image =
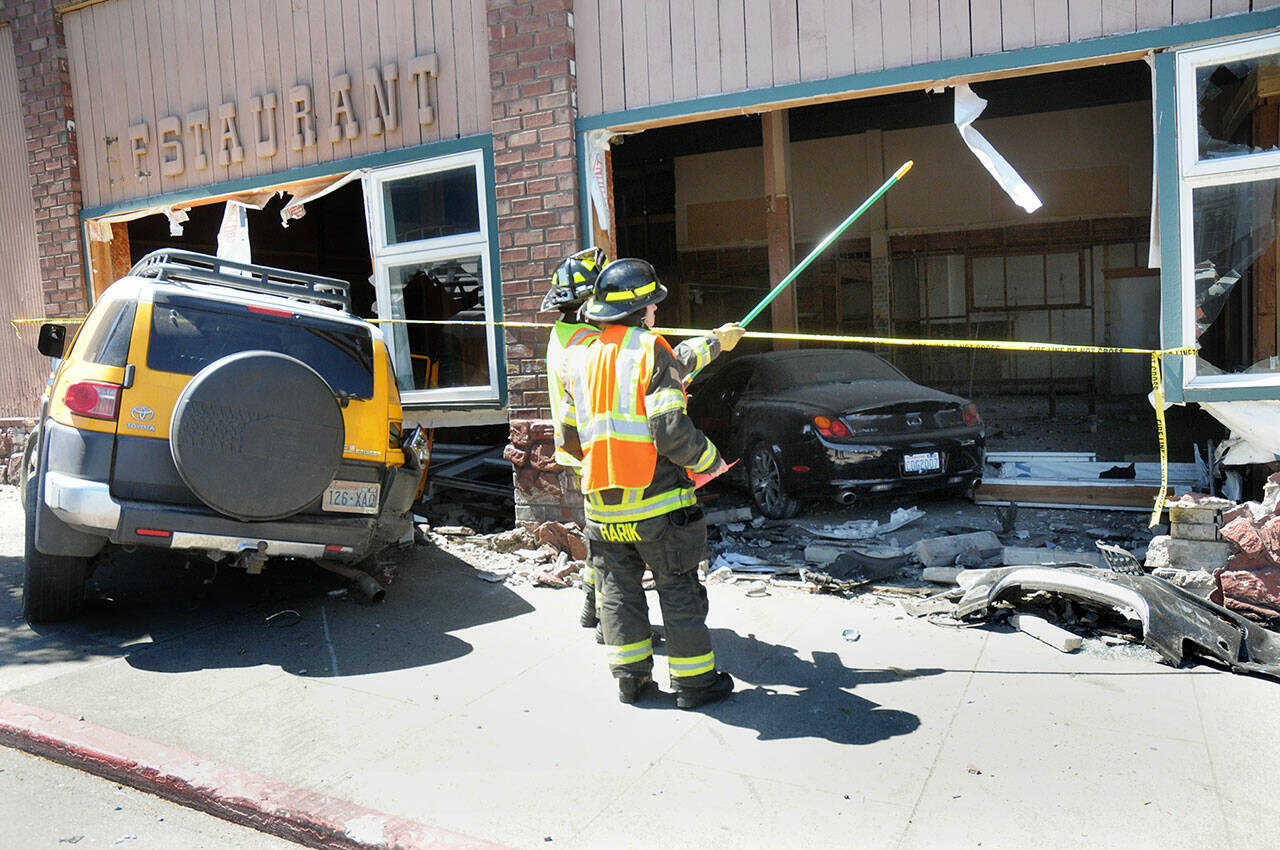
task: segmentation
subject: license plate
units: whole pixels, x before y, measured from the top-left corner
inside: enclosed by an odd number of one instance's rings
[[[377,513],[379,507],[380,483],[366,483],[334,481],[325,491],[322,505],[323,510],[330,511],[371,514]]]
[[[924,452],[926,453],[908,454],[903,456],[904,472],[909,473],[921,473],[941,470],[941,460],[939,452]]]

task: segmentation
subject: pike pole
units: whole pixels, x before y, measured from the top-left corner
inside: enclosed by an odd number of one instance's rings
[[[834,230],[829,234],[790,272],[746,315],[739,325],[745,327],[752,321],[784,290],[791,284],[800,273],[873,204],[893,185],[913,167],[913,161],[908,160]]]

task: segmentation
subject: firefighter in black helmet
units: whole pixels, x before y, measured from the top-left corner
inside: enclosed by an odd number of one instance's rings
[[[668,665],[678,707],[689,709],[727,696],[733,689],[732,677],[717,669],[706,624],[707,596],[696,569],[707,556],[706,523],[696,499],[693,476],[712,477],[728,469],[715,447],[687,417],[682,371],[674,349],[652,329],[658,304],[668,293],[650,264],[640,259],[622,259],[609,264],[600,275],[583,315],[603,326],[595,339],[570,351],[566,365],[560,434],[563,449],[580,459],[591,565],[595,569],[603,634],[622,703],[633,703],[652,683],[652,638],[642,577],[646,567],[653,573],[667,631]],[[723,326],[708,338],[710,357],[734,346],[743,332],[738,326]]]

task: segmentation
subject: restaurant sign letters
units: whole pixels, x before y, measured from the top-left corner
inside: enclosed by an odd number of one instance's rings
[[[244,113],[236,102],[222,103],[213,115],[208,108],[161,118],[152,125],[144,122],[128,127],[127,136],[133,172],[140,178],[150,177],[157,158],[160,176],[175,177],[189,169],[208,170],[214,162],[221,167],[243,162],[249,145],[258,158],[269,159],[278,155],[282,134],[292,151],[314,148],[321,139],[317,126],[315,96],[310,85],[300,84],[289,88],[283,100],[273,91],[251,97]],[[358,138],[363,131],[374,137],[396,131],[400,126],[402,94],[416,110],[415,119],[423,126],[435,123],[429,93],[428,78],[438,75],[438,56],[433,53],[414,57],[406,63],[405,85],[401,88],[399,63],[370,68],[363,80],[367,93],[365,114],[357,116],[352,96],[353,80],[349,73],[331,76],[328,87],[328,123],[323,132],[323,141],[334,144]]]

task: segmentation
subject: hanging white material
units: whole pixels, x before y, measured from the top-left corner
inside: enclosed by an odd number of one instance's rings
[[[1148,257],[1147,262],[1148,268],[1161,268],[1161,254],[1157,160],[1153,156],[1151,181],[1152,191]],[[1144,59],[1150,70],[1151,76],[1151,87],[1153,150],[1157,150],[1159,146],[1158,133],[1158,119],[1156,105],[1159,101],[1157,97],[1157,81],[1154,63],[1154,52],[1148,51]]]
[[[611,226],[608,203],[606,164],[606,157],[612,138],[616,135],[606,130],[594,130],[586,134],[587,149],[588,188],[596,213],[597,222],[602,230],[609,231]]]
[[[987,101],[973,93],[968,84],[955,85],[954,120],[962,139],[976,157],[1013,201],[1030,214],[1043,204],[1035,193],[1016,171],[971,124],[981,115],[987,105]]]
[[[252,263],[247,218],[247,207],[235,201],[226,201],[224,209],[224,215],[218,234],[217,258],[246,263]]]
[[[334,177],[324,181],[316,181],[307,189],[295,194],[281,210],[280,214],[283,227],[287,228],[291,220],[299,219],[305,215],[305,204],[309,203],[333,192],[361,177],[362,172],[358,170]]]
[[[167,207],[162,210],[168,221],[170,236],[182,236],[184,233],[184,223],[189,220],[188,208],[181,208]]]

